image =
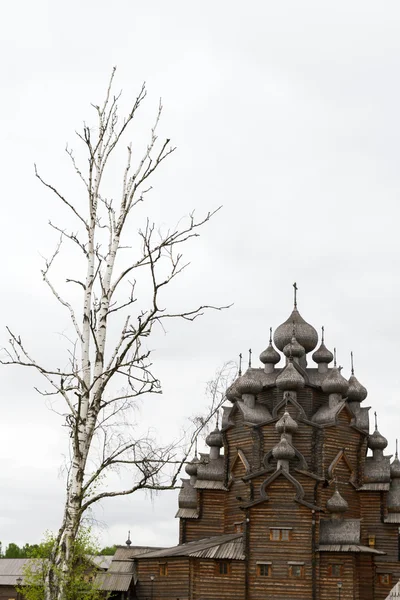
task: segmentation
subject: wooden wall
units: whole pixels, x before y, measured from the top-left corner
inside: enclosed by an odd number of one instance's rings
[[[356,559],[354,555],[345,553],[338,553],[329,552],[321,554],[319,572],[319,600],[337,600],[339,593],[337,583],[342,581],[341,596],[341,600],[372,600],[373,595],[360,596],[358,590],[358,567]],[[340,577],[331,577],[330,572],[331,564],[341,565],[342,571]]]
[[[14,586],[0,586],[0,600],[4,600],[15,599],[17,598],[17,593]]]
[[[294,486],[281,476],[268,489],[269,501],[254,506],[249,510],[250,520],[248,526],[249,554],[249,600],[263,600],[268,597],[276,599],[282,598],[296,598],[296,600],[310,600],[312,592],[312,560],[311,525],[312,514],[311,510],[293,501],[295,493]],[[290,541],[270,541],[270,527],[292,527]],[[300,561],[304,561],[304,578],[288,579],[289,561]],[[257,561],[272,561],[272,572],[271,577],[263,577],[257,576]]]
[[[217,561],[209,559],[192,559],[193,579],[193,589],[191,599],[196,600],[244,600],[245,596],[245,579],[244,574],[245,572],[244,561],[230,561],[230,567],[231,571],[229,576],[222,576],[217,574],[216,565]]]
[[[224,508],[226,492],[222,490],[200,490],[200,497],[199,501],[200,511],[198,519],[187,519],[185,526],[185,534],[186,542],[201,539],[207,537],[220,535],[224,533]]]
[[[142,559],[137,561],[138,569],[138,581],[135,591],[137,600],[165,600],[189,599],[190,584],[189,586],[189,560],[186,556],[181,558],[155,559]],[[168,573],[166,576],[160,576],[159,571],[160,563],[167,563]],[[154,575],[154,582],[152,586],[150,576]]]

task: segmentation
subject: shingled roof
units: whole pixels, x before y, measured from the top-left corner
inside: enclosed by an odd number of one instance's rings
[[[141,559],[177,557],[189,556],[199,558],[232,559],[244,560],[243,537],[242,533],[235,533],[200,539],[166,549],[149,552],[139,557]]]

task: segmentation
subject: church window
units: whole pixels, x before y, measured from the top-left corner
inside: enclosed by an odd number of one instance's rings
[[[231,571],[231,567],[230,562],[226,561],[219,561],[217,564],[217,575],[224,576],[230,575]]]
[[[288,574],[290,578],[303,578],[304,576],[304,563],[288,563],[289,565],[289,569]]]
[[[328,567],[328,576],[331,577],[342,577],[343,575],[343,565],[341,564],[333,563],[335,564],[330,564]]]
[[[292,536],[292,528],[270,528],[270,540],[273,541],[290,541]]]
[[[162,576],[167,576],[168,574],[168,567],[167,563],[160,563],[159,566],[159,575]]]
[[[392,577],[391,574],[387,573],[381,573],[379,574],[378,575],[378,583],[381,585],[391,585],[392,581]]]
[[[270,577],[272,573],[272,567],[271,563],[263,562],[258,562],[257,565],[257,576],[264,577]]]

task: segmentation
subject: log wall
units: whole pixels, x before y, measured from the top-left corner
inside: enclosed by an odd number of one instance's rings
[[[194,600],[244,600],[245,596],[244,572],[245,572],[244,562],[233,560],[229,562],[230,573],[226,576],[218,574],[218,561],[207,559],[192,559],[193,563],[193,590],[191,598]]]
[[[137,561],[137,569],[138,581],[135,592],[137,600],[150,600],[151,597],[154,600],[184,600],[189,598],[190,589],[189,580],[189,559],[185,557],[181,558],[155,559],[142,559]],[[160,575],[160,563],[167,565],[167,574],[163,576]],[[150,577],[154,575],[154,582],[152,583]]]

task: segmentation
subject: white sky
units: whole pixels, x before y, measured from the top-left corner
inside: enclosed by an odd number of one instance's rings
[[[202,409],[205,384],[221,364],[252,347],[255,357],[268,343],[268,329],[286,319],[291,309],[293,280],[299,282],[299,311],[317,328],[325,324],[327,346],[337,346],[339,362],[349,376],[349,350],[355,352],[356,374],[370,392],[365,404],[378,411],[380,431],[391,440],[388,449],[392,452],[399,425],[398,312],[400,289],[399,279],[400,37],[400,5],[394,1],[226,1],[194,3],[181,0],[138,2],[133,0],[52,2],[20,0],[4,5],[0,38],[2,91],[0,97],[3,228],[0,240],[2,253],[1,346],[7,342],[5,324],[22,333],[29,347],[45,359],[59,356],[66,318],[40,280],[41,255],[50,252],[56,238],[47,227],[48,218],[64,219],[64,213],[33,177],[33,161],[39,164],[42,174],[64,189],[74,189],[64,150],[66,141],[75,146],[74,133],[84,119],[91,123],[90,102],[100,102],[113,64],[118,66],[117,87],[124,89],[124,99],[132,97],[145,79],[149,92],[139,129],[149,126],[161,95],[165,109],[160,135],[171,137],[178,150],[156,177],[150,211],[160,224],[168,226],[195,207],[200,213],[223,203],[224,207],[188,251],[191,267],[169,298],[171,302],[235,304],[228,312],[209,314],[193,325],[174,323],[152,340],[156,370],[163,383],[163,396],[145,402],[142,419],[162,432]],[[46,529],[57,529],[63,503],[63,484],[59,472],[66,446],[66,430],[33,389],[38,380],[31,372],[5,367],[1,369],[0,540],[36,543]],[[106,501],[96,510],[102,544],[123,543],[130,528],[134,544],[173,544],[177,542],[176,493],[164,493],[152,502],[141,496]]]

